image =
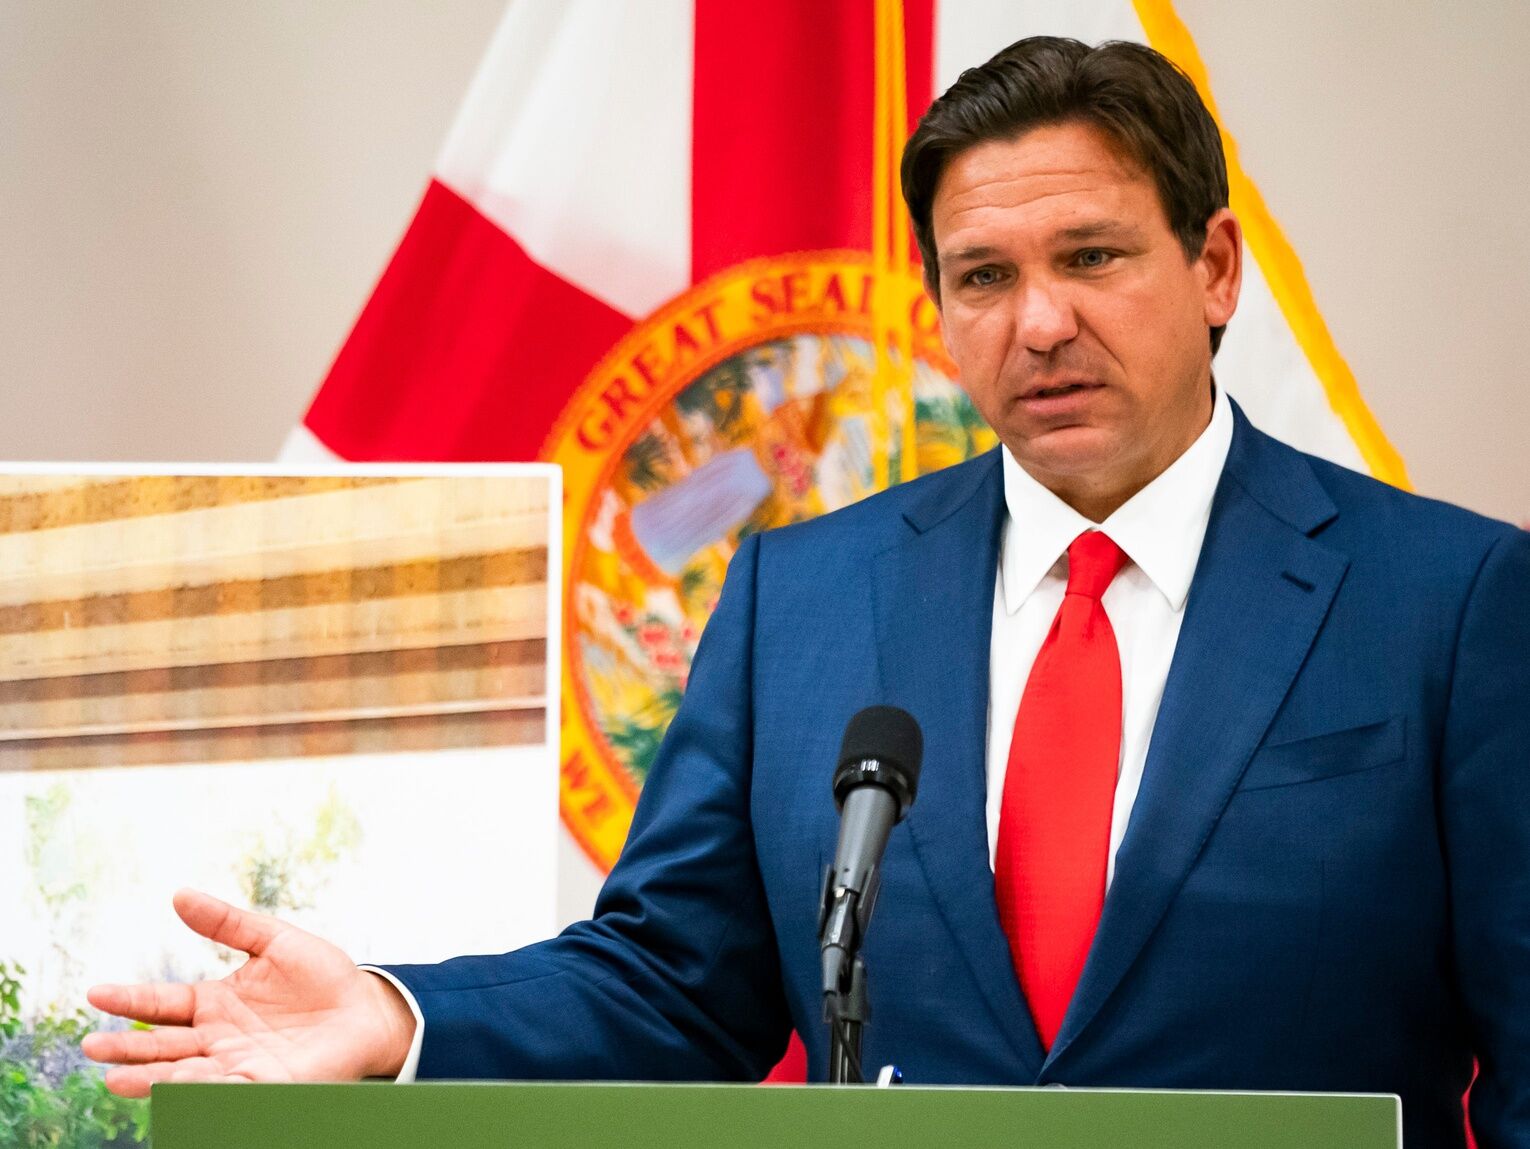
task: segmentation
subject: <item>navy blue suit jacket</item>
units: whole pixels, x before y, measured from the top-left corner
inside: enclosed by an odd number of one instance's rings
[[[1530,535],[1301,454],[1256,431],[1239,412],[1139,791],[1087,966],[1053,1049],[1043,1052],[1022,998],[996,913],[984,818],[989,637],[1003,499],[996,452],[811,522],[747,539],[739,550],[626,845],[590,921],[517,953],[395,969],[424,1010],[423,1077],[754,1079],[768,1071],[797,1027],[816,1075],[826,1063],[815,931],[819,884],[838,832],[828,781],[844,724],[863,705],[902,705],[923,727],[926,751],[918,802],[891,838],[866,953],[873,1010],[863,1061],[900,1064],[913,1083],[987,1083],[1400,1092],[1409,1147],[1461,1145],[1460,1096],[1480,1058],[1472,1115],[1483,1149],[1530,1146]]]

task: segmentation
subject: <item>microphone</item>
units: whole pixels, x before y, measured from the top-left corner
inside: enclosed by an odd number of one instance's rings
[[[892,827],[903,819],[915,798],[922,757],[922,733],[916,721],[905,711],[896,707],[876,706],[860,710],[847,724],[833,781],[833,793],[842,819],[831,884],[865,896],[870,879],[883,854]]]
[[[922,732],[912,716],[900,708],[874,705],[853,715],[845,730],[832,787],[842,821],[834,862],[826,874],[819,922],[825,1019],[831,1024],[831,1081],[859,1080],[859,1027],[867,1018],[864,965],[858,953],[873,910],[879,885],[878,868],[892,829],[906,815],[916,795],[922,759]]]

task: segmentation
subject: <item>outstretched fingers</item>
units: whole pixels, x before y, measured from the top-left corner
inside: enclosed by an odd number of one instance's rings
[[[157,1062],[174,1062],[199,1056],[204,1052],[204,1039],[191,1028],[171,1027],[145,1031],[100,1032],[87,1035],[80,1045],[86,1056],[99,1062],[125,1064],[147,1064]]]
[[[131,1098],[148,1097],[152,1085],[161,1082],[246,1083],[249,1078],[228,1074],[211,1058],[200,1057],[186,1060],[117,1067],[106,1072],[105,1081],[108,1088],[118,1095]]]
[[[189,1025],[193,1019],[195,996],[193,988],[185,984],[164,983],[160,984],[117,985],[106,984],[93,987],[86,993],[90,1004],[107,1013],[155,1025]]]
[[[243,910],[200,891],[184,889],[174,894],[173,907],[186,925],[199,934],[221,945],[255,956],[260,954],[285,925],[277,919],[251,911]]]

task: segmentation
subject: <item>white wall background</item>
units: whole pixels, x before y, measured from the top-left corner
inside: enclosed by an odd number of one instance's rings
[[[0,400],[0,459],[144,459],[269,460],[304,409],[402,232],[425,186],[430,164],[504,4],[501,0],[453,0],[436,6],[415,0],[0,0]]]
[[[306,405],[411,215],[452,114],[503,7],[502,1],[299,0],[0,0],[0,459],[270,460]],[[1345,0],[1267,5],[1179,0],[1245,164],[1303,260],[1317,300],[1382,425],[1403,454],[1418,489],[1506,519],[1530,520],[1530,394],[1520,347],[1530,299],[1530,136],[1524,121],[1530,102],[1530,3]],[[565,845],[564,918],[587,906],[593,881],[587,862]]]
[[[231,968],[228,955],[178,924],[169,901],[174,890],[188,884],[238,903],[253,852],[288,864],[303,909],[282,916],[335,942],[358,960],[403,963],[438,961],[459,953],[496,953],[538,940],[555,929],[555,893],[550,882],[505,881],[503,876],[552,870],[557,799],[555,756],[545,745],[237,763],[0,774],[0,957],[25,967],[30,1006],[58,1002],[73,1009],[91,984],[219,975]],[[353,820],[355,840],[341,844],[333,859],[303,860],[299,848],[314,835],[318,811],[332,803]],[[25,800],[51,794],[67,798],[41,849],[26,827]],[[79,890],[51,913],[37,894],[43,888]]]

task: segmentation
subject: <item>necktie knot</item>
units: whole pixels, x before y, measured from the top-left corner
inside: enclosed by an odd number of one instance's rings
[[[1077,537],[1068,549],[1069,564],[1067,593],[1081,595],[1098,601],[1127,561],[1127,556],[1116,543],[1101,531],[1087,531]]]

